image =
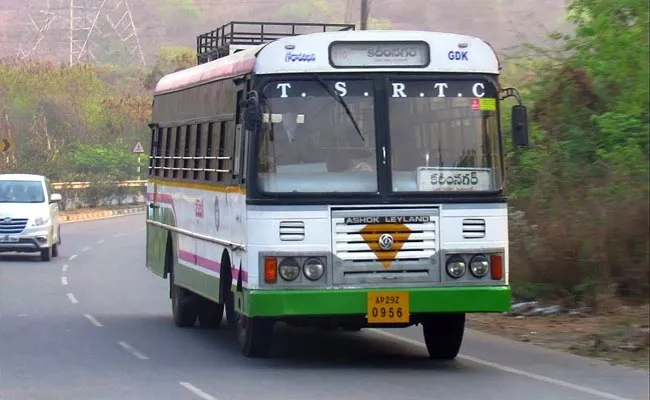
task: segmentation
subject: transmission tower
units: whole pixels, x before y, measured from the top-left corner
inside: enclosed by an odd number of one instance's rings
[[[37,13],[29,12],[31,27],[36,30],[36,35],[31,46],[27,49],[21,49],[19,56],[23,58],[31,56],[47,43],[58,43],[60,46],[47,46],[50,51],[60,50],[61,39],[65,37],[68,44],[66,50],[69,65],[74,65],[80,62],[88,62],[96,60],[95,51],[103,49],[108,37],[112,36],[119,40],[132,58],[145,66],[145,60],[130,8],[127,0],[45,0],[45,8]]]

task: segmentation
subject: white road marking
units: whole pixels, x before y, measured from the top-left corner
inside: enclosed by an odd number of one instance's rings
[[[204,392],[190,383],[186,382],[179,382],[179,384],[203,400],[216,400],[218,399]]]
[[[90,248],[90,247],[86,246],[88,247],[85,247],[80,251],[85,252],[91,249]]]
[[[130,353],[137,358],[142,360],[146,360],[149,358],[148,357],[134,349],[132,346],[127,343],[123,341],[119,341],[118,344],[128,352]]]
[[[62,271],[63,273],[67,273],[66,272],[68,268],[68,266],[66,263],[64,266],[63,264]]]
[[[78,302],[78,301],[72,293],[68,293],[66,294],[69,299],[73,304],[77,304]]]
[[[104,239],[101,239],[99,240],[95,243],[100,244],[104,242]]]
[[[145,228],[140,228],[135,231],[136,232],[141,232],[145,231]]]
[[[89,314],[84,314],[84,317],[89,320],[92,324],[98,327],[103,327],[103,325],[96,319],[91,315]]]
[[[612,400],[633,400],[627,398],[618,396],[613,394],[582,386],[537,374],[528,372],[471,356],[459,354],[458,358],[503,371],[544,382],[571,389],[599,397]],[[411,339],[402,337],[382,330],[369,329],[371,332],[395,339],[416,346],[426,348],[424,343]]]
[[[61,279],[62,286],[63,285],[68,285],[68,281],[66,276],[62,276]]]
[[[113,235],[115,237],[127,236],[126,235],[125,233],[118,233]]]
[[[75,254],[71,256],[70,257],[69,259],[70,261],[76,258],[78,256]]]

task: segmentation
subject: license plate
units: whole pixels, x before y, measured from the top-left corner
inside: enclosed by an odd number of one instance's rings
[[[0,242],[16,243],[19,242],[19,236],[17,235],[0,235]]]
[[[367,296],[367,317],[368,323],[408,323],[410,318],[409,299],[409,292],[369,292]]]

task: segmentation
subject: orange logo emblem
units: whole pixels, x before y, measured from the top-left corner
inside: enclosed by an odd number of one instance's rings
[[[395,260],[396,256],[403,246],[408,240],[412,232],[406,225],[400,224],[369,224],[359,231],[366,243],[374,253],[385,269],[388,269]]]

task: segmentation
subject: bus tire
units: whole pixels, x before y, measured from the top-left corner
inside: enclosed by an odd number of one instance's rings
[[[274,325],[273,321],[266,318],[256,317],[248,317],[238,313],[236,323],[237,334],[241,352],[245,357],[252,358],[265,357],[269,355],[272,342],[272,338]]]
[[[198,315],[198,300],[197,296],[188,290],[175,284],[175,279],[174,274],[172,248],[168,245],[166,253],[167,257],[166,262],[169,263],[170,278],[170,287],[172,306],[172,313],[175,324],[179,327],[191,327],[195,325]]]
[[[220,327],[223,317],[224,309],[224,305],[214,302],[211,300],[200,297],[198,304],[198,319],[200,327],[206,329],[215,329]]]
[[[220,287],[222,303],[225,310],[226,323],[229,328],[234,328],[236,324],[236,316],[234,306],[234,294],[232,291],[232,271],[229,259],[225,254],[222,260],[220,275]]]
[[[452,314],[439,314],[426,316],[422,324],[425,343],[431,360],[453,360],[458,354],[463,340],[465,324],[465,313],[454,313]]]

